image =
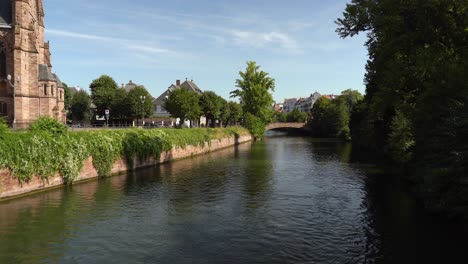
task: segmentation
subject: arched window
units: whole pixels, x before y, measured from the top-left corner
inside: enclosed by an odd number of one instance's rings
[[[6,116],[8,115],[7,108],[7,104],[4,102],[0,102],[0,116]]]
[[[44,94],[46,97],[48,93],[47,92],[47,84],[44,84]]]

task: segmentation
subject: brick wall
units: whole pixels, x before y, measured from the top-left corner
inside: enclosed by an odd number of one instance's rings
[[[184,148],[174,147],[170,151],[162,153],[160,159],[156,160],[152,158],[144,161],[140,161],[136,160],[134,168],[128,168],[126,163],[123,158],[116,161],[113,165],[111,172],[112,175],[118,174],[126,171],[130,169],[134,169],[152,166],[171,161],[190,157],[206,153],[228,147],[251,141],[251,136],[242,136],[238,138],[231,137],[218,140],[214,140],[202,147],[189,145]],[[20,184],[17,178],[12,175],[10,171],[4,169],[0,171],[0,200],[16,196],[61,186],[64,184],[62,177],[57,175],[43,179],[40,177],[35,176],[28,182]],[[85,162],[79,176],[74,183],[99,177],[97,171],[94,167],[92,161],[92,157],[89,157]]]

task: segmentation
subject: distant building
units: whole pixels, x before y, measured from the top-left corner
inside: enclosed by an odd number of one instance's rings
[[[165,101],[168,97],[170,93],[176,89],[185,89],[188,91],[194,92],[201,95],[203,93],[201,89],[197,86],[193,80],[186,79],[182,84],[180,80],[176,80],[176,84],[172,84],[159,96],[153,100],[154,108],[154,117],[164,117],[169,118],[170,114],[164,107]],[[206,126],[206,117],[201,117],[197,125]],[[185,126],[189,127],[191,122],[184,120]],[[179,124],[180,120],[176,119],[174,124]]]
[[[310,111],[317,100],[321,97],[320,93],[316,92],[315,92],[308,97],[303,99],[298,106],[297,109],[302,112],[310,112]]]
[[[338,98],[338,95],[328,94],[330,95],[323,95],[322,97],[326,98],[331,100],[334,99]]]
[[[124,85],[124,84],[121,85],[121,89],[125,90],[127,93],[131,91],[137,87],[139,86],[144,87],[144,86],[133,83],[131,79],[128,83]]]
[[[320,93],[316,92],[307,97],[308,98],[293,98],[285,99],[284,104],[284,112],[287,113],[291,112],[295,109],[296,109],[302,112],[309,112],[312,108],[316,101],[322,96]]]
[[[283,106],[283,112],[287,113],[292,112],[295,108],[296,102],[301,98],[288,98],[290,99],[285,99]]]
[[[276,112],[282,113],[284,110],[284,105],[280,103],[275,103],[273,106],[273,110]]]

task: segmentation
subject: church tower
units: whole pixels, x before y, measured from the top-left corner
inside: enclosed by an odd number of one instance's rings
[[[15,123],[16,127],[24,128],[41,116],[45,115],[53,117],[65,123],[64,100],[64,88],[57,75],[52,73],[51,54],[49,48],[49,43],[44,41],[44,10],[42,0],[1,0],[0,5],[0,117],[5,117],[10,124]],[[12,78],[10,82],[6,79],[9,74]]]

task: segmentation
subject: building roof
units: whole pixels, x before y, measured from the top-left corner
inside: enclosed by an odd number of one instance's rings
[[[121,88],[125,90],[127,92],[129,92],[138,86],[139,86],[139,85],[132,82],[132,80],[130,80],[129,83],[125,84],[127,85],[122,85],[122,87]]]
[[[168,87],[166,91],[163,92],[160,96],[153,100],[153,104],[161,105],[165,102],[164,101],[169,94],[171,92],[176,89],[182,88],[187,90],[190,91],[195,92],[199,94],[202,94],[202,90],[195,84],[193,80],[189,81],[190,80],[187,80],[179,86],[175,85],[177,84],[172,84]],[[179,81],[176,82],[179,83]]]
[[[55,78],[57,83],[57,87],[60,88],[64,88],[64,85],[63,84],[59,78],[56,74],[53,74],[53,75]]]
[[[44,64],[40,64],[38,65],[39,69],[39,81],[57,81],[53,73],[52,75],[51,69],[48,67],[49,66]]]
[[[180,85],[180,87],[184,88],[190,91],[197,92],[195,93],[201,94],[202,92],[202,90],[195,84],[193,80],[189,81],[190,80],[186,80],[185,82]]]

